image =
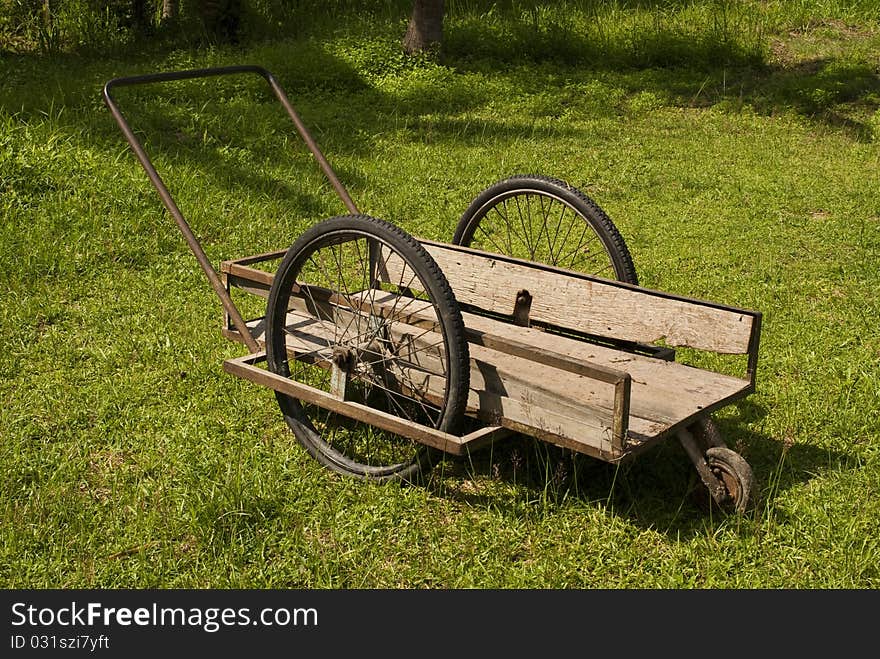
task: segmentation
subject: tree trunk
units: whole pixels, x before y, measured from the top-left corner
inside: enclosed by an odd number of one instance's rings
[[[403,42],[403,46],[406,53],[411,54],[428,50],[434,50],[439,51],[442,45],[442,28],[444,12],[444,0],[414,0],[413,9]]]
[[[197,4],[199,15],[206,32],[214,39],[226,42],[237,43],[241,13],[241,0],[199,0]]]
[[[52,24],[52,14],[50,6],[50,0],[42,0],[41,6],[41,10],[44,28],[48,31],[51,30]]]
[[[146,0],[132,0],[131,4],[132,8],[131,18],[134,29],[137,34],[143,34],[148,31],[149,23],[147,4]]]

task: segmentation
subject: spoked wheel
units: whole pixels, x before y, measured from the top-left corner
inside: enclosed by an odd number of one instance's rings
[[[531,175],[519,175],[502,180],[490,186],[474,199],[461,218],[454,234],[453,243],[495,253],[634,284],[638,283],[633,261],[624,241],[614,224],[601,208],[583,192],[558,179]]]
[[[744,513],[754,505],[757,486],[751,467],[737,452],[725,447],[712,447],[707,450],[705,456],[709,468],[722,483],[726,491],[727,500],[720,505],[725,511],[740,514]]]
[[[450,286],[432,258],[417,241],[396,226],[375,218],[360,215],[335,217],[309,228],[289,249],[278,270],[270,290],[266,318],[267,363],[272,372],[347,400],[416,423],[452,433],[456,432],[464,414],[468,394],[469,362],[462,318]],[[299,442],[323,465],[342,474],[373,480],[411,480],[431,466],[438,453],[413,440],[276,392],[276,397],[286,421]]]

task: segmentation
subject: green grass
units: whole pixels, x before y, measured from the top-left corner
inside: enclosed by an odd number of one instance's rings
[[[880,330],[880,262],[878,16],[870,3],[774,2],[735,10],[726,3],[659,3],[655,12],[622,3],[574,3],[566,13],[514,4],[451,3],[445,60],[406,60],[396,52],[404,14],[378,25],[359,17],[289,39],[218,48],[98,57],[74,54],[0,54],[0,474],[0,584],[6,587],[447,587],[874,588],[880,585]],[[244,352],[220,336],[221,308],[101,101],[100,88],[111,77],[160,70],[245,62],[261,63],[276,74],[361,209],[426,238],[449,240],[460,213],[485,186],[512,173],[536,172],[567,179],[597,200],[626,238],[643,285],[764,312],[757,393],[716,415],[728,442],[746,457],[759,479],[762,503],[744,519],[705,515],[690,498],[696,472],[677,443],[665,443],[621,469],[524,438],[440,466],[421,487],[382,486],[346,480],[320,467],[291,439],[270,392],[222,372],[222,360]],[[306,226],[344,210],[295,137],[279,106],[256,81],[237,79],[118,91],[119,99],[213,261],[287,247]],[[727,42],[713,41],[726,10]],[[605,41],[588,40],[591,30],[605,30]]]

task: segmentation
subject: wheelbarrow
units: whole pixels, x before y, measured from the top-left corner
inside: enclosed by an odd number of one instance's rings
[[[744,513],[754,501],[757,485],[750,465],[725,443],[710,415],[755,390],[761,313],[640,287],[629,250],[611,219],[588,195],[559,179],[535,175],[514,175],[488,187],[464,210],[451,243],[417,239],[391,223],[360,212],[273,75],[260,66],[233,66],[115,78],[104,85],[103,99],[223,305],[222,335],[247,347],[247,354],[224,361],[224,371],[273,390],[284,419],[301,446],[319,463],[339,474],[380,481],[414,480],[445,455],[462,455],[519,433],[607,462],[622,463],[673,436],[679,440],[714,502],[726,510]],[[224,261],[216,271],[112,96],[119,87],[242,74],[259,75],[266,81],[348,212],[308,227],[287,249]],[[676,347],[746,357],[745,374],[734,376],[676,362]],[[232,296],[256,295],[266,299],[265,315],[245,321]]]

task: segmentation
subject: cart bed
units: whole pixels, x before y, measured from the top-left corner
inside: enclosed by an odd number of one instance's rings
[[[754,391],[761,313],[686,298],[550,266],[442,243],[421,241],[434,263],[413,243],[410,234],[360,212],[272,74],[259,66],[232,66],[167,72],[113,79],[104,84],[103,99],[224,307],[224,335],[247,345],[249,354],[224,361],[225,371],[274,390],[286,419],[297,440],[323,465],[340,474],[378,481],[410,480],[429,466],[423,450],[408,440],[459,455],[516,431],[611,462],[626,459],[675,432],[716,504],[744,512],[752,502],[756,485],[750,466],[711,429],[710,412]],[[306,231],[279,270],[290,290],[272,291],[273,275],[263,262],[282,259],[286,251],[226,261],[217,272],[113,98],[113,88],[239,74],[256,74],[268,83],[349,214],[331,218]],[[635,281],[631,257],[614,225],[586,194],[555,178],[516,175],[493,184],[474,199],[459,221],[453,241],[469,244],[478,229],[500,252],[537,254],[538,245],[554,263],[592,263],[593,271]],[[744,379],[674,363],[676,347],[749,356]],[[309,415],[282,396],[322,408],[335,421],[351,420],[392,434],[354,431],[341,449],[310,424]],[[271,298],[272,336],[287,342],[267,354],[265,317],[247,323],[232,298],[232,288]],[[313,256],[340,244],[333,266]],[[475,420],[461,435],[453,434],[463,413]],[[585,222],[580,239],[568,242],[578,218]],[[507,228],[482,225],[493,213]],[[342,256],[342,244],[354,241],[356,253]],[[516,229],[516,218],[507,214],[515,205],[522,236]],[[568,212],[575,223],[562,233]],[[354,279],[344,276],[355,261]]]
[[[631,342],[662,337],[671,343],[720,352],[749,352],[756,350],[760,314],[685,298],[451,246],[423,241],[442,269],[462,306],[471,363],[468,414],[491,426],[517,431],[608,461],[632,456],[707,414],[754,391],[752,360],[747,378],[734,377],[635,352]],[[280,252],[224,262],[220,268],[227,286],[266,296],[274,275],[249,266],[284,255]],[[295,353],[310,353],[327,346],[327,328],[304,309],[290,312],[288,346]],[[625,339],[618,348],[558,332],[597,334],[596,314],[590,313],[589,304],[600,304],[602,326]],[[431,309],[414,309],[410,302],[405,323],[413,324],[413,335],[422,334],[434,321]],[[528,320],[515,308],[514,297],[528,286],[532,289]],[[265,348],[263,318],[247,323],[258,344]],[[372,300],[382,313],[395,308],[393,295]],[[561,309],[545,299],[561,295],[578,302]],[[460,453],[468,438],[451,446],[446,440],[439,447]],[[229,338],[241,340],[241,335],[227,323],[223,333]],[[240,359],[235,365],[236,373],[249,378]],[[540,327],[519,326],[515,322],[541,322]],[[427,443],[438,445],[439,440],[431,435]],[[505,298],[508,314],[493,318],[504,310]],[[588,286],[589,296],[579,289]],[[489,437],[485,432],[472,439]]]

